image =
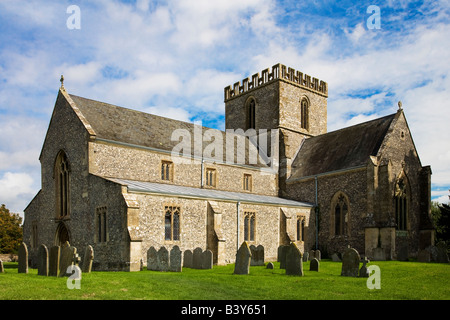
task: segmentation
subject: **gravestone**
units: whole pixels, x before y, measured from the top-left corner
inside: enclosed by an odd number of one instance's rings
[[[338,253],[333,253],[331,257],[332,261],[335,262],[341,262],[341,258],[340,258]]]
[[[76,247],[74,247],[70,246],[69,242],[67,240],[66,242],[62,247],[60,257],[59,273],[59,277],[63,277],[67,275],[67,269],[68,267],[73,265],[74,263],[74,258],[77,251]]]
[[[94,257],[94,251],[92,246],[90,245],[88,245],[85,250],[84,258],[82,266],[82,272],[85,273],[90,273],[92,268],[92,265]]]
[[[182,272],[182,252],[178,246],[174,246],[170,251],[169,266],[169,271],[176,272]]]
[[[49,272],[49,260],[48,251],[47,247],[43,244],[39,247],[38,252],[38,275],[47,276],[48,276]]]
[[[291,243],[286,253],[286,275],[290,275],[303,276],[303,264],[302,255],[300,251],[295,243]]]
[[[60,246],[54,246],[50,248],[49,257],[49,276],[51,276],[58,277],[59,275],[60,252]]]
[[[401,247],[400,247],[397,254],[397,260],[400,261],[408,261],[409,254],[408,251],[408,247],[409,246],[405,245]]]
[[[201,269],[202,267],[202,255],[203,251],[201,248],[197,247],[193,252],[193,268],[196,269]]]
[[[251,245],[250,248],[252,256],[251,261],[251,266],[263,266],[264,264],[264,248],[262,245],[258,245],[257,247],[253,245]]]
[[[148,249],[147,254],[147,270],[158,271],[158,264],[157,255],[158,253],[156,249],[152,246]]]
[[[431,246],[430,251],[431,257],[431,261],[433,261],[439,263],[448,263],[449,259],[447,253],[447,247],[445,243],[444,242],[440,242],[435,246]]]
[[[317,260],[317,258],[313,258],[310,262],[310,271],[317,271],[318,273],[320,265],[318,258]]]
[[[280,269],[285,269],[286,263],[286,255],[289,248],[289,246],[281,246],[280,255]]]
[[[303,262],[307,262],[309,259],[309,252],[305,251],[307,252],[304,252],[303,257]]]
[[[23,242],[22,242],[19,248],[18,255],[18,273],[28,273],[28,250],[26,244]]]
[[[309,252],[309,259],[313,259],[315,256],[315,250],[311,249]]]
[[[158,250],[157,258],[158,266],[158,270],[161,271],[167,272],[169,269],[169,253],[167,249],[163,246]]]
[[[193,254],[191,250],[185,250],[183,254],[183,267],[189,268],[193,268]]]
[[[365,257],[362,262],[363,262],[363,265],[359,271],[359,277],[363,277],[367,278],[369,277],[369,273],[367,269],[366,264],[370,262],[367,258],[368,257]]]
[[[3,262],[0,258],[0,273],[4,273],[4,269]]]
[[[319,262],[321,259],[321,251],[319,250],[315,250],[315,254],[314,258],[316,258]],[[311,259],[313,258],[312,256]]]
[[[345,276],[358,277],[359,271],[360,256],[356,249],[352,248],[349,246],[344,252],[342,256],[342,267],[341,276]]]
[[[235,265],[234,274],[245,274],[243,275],[249,274],[250,268],[251,256],[251,252],[249,247],[246,241],[244,241],[237,252]]]
[[[377,247],[373,249],[373,261],[385,261],[386,259],[386,254],[384,248],[380,247]]]
[[[420,262],[430,262],[431,260],[431,255],[429,250],[425,249],[421,250],[420,250],[417,257],[417,261]]]
[[[213,267],[213,254],[211,250],[207,249],[202,254],[202,269],[212,269]]]
[[[274,269],[274,264],[271,262],[269,262],[266,267],[266,269]]]

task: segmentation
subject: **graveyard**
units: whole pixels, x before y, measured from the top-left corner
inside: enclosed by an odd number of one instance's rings
[[[446,263],[427,263],[412,261],[371,261],[368,265],[377,265],[381,271],[381,289],[367,289],[367,278],[346,276],[342,276],[342,262],[321,258],[319,271],[310,270],[311,260],[302,262],[303,275],[286,275],[286,269],[280,268],[280,262],[271,262],[273,269],[267,268],[268,262],[264,265],[248,266],[249,274],[235,274],[235,263],[224,266],[214,266],[209,269],[199,269],[183,267],[182,272],[158,271],[149,270],[145,267],[140,272],[109,272],[93,271],[81,274],[80,289],[69,289],[67,284],[69,277],[38,276],[38,269],[29,268],[27,273],[18,273],[18,262],[3,262],[4,272],[0,274],[0,300],[7,300],[446,300],[450,299],[450,265]]]

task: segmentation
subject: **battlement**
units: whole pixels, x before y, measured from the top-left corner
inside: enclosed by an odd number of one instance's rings
[[[302,87],[325,96],[326,98],[328,95],[327,83],[316,78],[315,78],[289,67],[289,68],[281,64],[277,64],[272,67],[272,71],[270,72],[269,68],[263,70],[261,77],[258,72],[250,78],[246,78],[242,80],[242,84],[237,81],[232,87],[231,85],[224,88],[224,98],[225,102],[247,92],[276,80],[282,80]]]

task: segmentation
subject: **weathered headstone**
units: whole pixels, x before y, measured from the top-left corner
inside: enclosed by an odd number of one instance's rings
[[[193,268],[196,269],[201,269],[202,267],[202,255],[203,251],[201,248],[197,247],[193,252]]]
[[[38,252],[38,275],[47,276],[48,276],[49,272],[49,260],[48,251],[47,247],[43,244],[39,247]]]
[[[303,262],[307,262],[309,259],[309,252],[305,251],[307,252],[304,252],[303,257]]]
[[[314,258],[315,256],[315,250],[311,249],[309,252],[309,258],[310,260]]]
[[[85,250],[84,258],[83,260],[82,269],[81,269],[83,273],[90,273],[92,268],[92,265],[94,257],[94,251],[92,246],[90,245],[88,245]]]
[[[0,258],[0,273],[4,273],[4,269],[3,262]]]
[[[345,276],[358,277],[359,271],[360,256],[356,249],[352,248],[349,246],[344,252],[342,256],[342,267],[341,276]]]
[[[301,252],[295,243],[291,243],[289,247],[288,248],[286,255],[286,275],[290,275],[303,276],[303,263],[302,256]]]
[[[158,250],[157,258],[158,264],[158,269],[159,271],[163,271],[165,272],[169,270],[169,253],[167,249],[163,246]]]
[[[263,266],[264,264],[264,248],[262,245],[258,245],[257,247],[253,245],[251,245],[250,248],[252,256],[251,261],[251,266]]]
[[[266,269],[274,269],[274,264],[271,262],[269,262],[266,267]]]
[[[425,249],[421,250],[420,250],[417,257],[417,261],[420,262],[430,262],[431,260],[431,255],[429,250]]]
[[[367,268],[366,265],[366,264],[370,262],[367,258],[368,257],[365,257],[362,262],[363,262],[363,266],[360,268],[359,273],[359,277],[363,277],[367,278],[369,277],[369,273]]]
[[[373,256],[372,260],[375,261],[385,261],[386,259],[386,254],[384,248],[380,247],[377,247],[373,249]]]
[[[182,272],[182,252],[178,246],[174,246],[170,251],[170,255],[169,262],[170,263],[169,267],[169,271],[176,272]]]
[[[50,248],[49,257],[49,276],[51,276],[58,277],[59,275],[60,252],[60,246],[54,246]]]
[[[246,241],[244,241],[241,245],[236,255],[236,260],[235,265],[234,274],[249,274],[250,268],[251,256],[251,252],[249,247]]]
[[[61,251],[60,260],[59,277],[62,277],[67,275],[67,269],[68,267],[73,265],[74,263],[74,257],[77,252],[77,251],[76,247],[74,247],[70,246],[69,242],[67,240],[66,242],[62,247]]]
[[[147,270],[158,271],[158,264],[157,255],[158,253],[156,249],[152,246],[148,249],[147,254]]]
[[[189,268],[193,268],[193,254],[191,250],[185,250],[183,254],[183,267]]]
[[[310,271],[317,271],[318,273],[320,265],[318,258],[317,260],[317,258],[313,258],[310,262]]]
[[[286,255],[289,248],[289,246],[287,246],[283,245],[282,247],[281,245],[280,256],[280,269],[285,269],[286,263]]]
[[[26,245],[23,241],[19,247],[18,256],[19,259],[18,264],[18,273],[28,273],[28,250]]]
[[[341,258],[340,258],[338,253],[333,253],[331,257],[332,261],[335,262],[341,262]]]
[[[400,261],[408,261],[409,254],[408,251],[408,245],[403,245],[405,246],[400,247],[397,254],[397,260]]]
[[[315,250],[315,254],[314,258],[316,258],[319,262],[321,259],[321,251],[319,250]],[[311,258],[312,260],[312,257]]]
[[[211,250],[207,249],[202,254],[202,269],[212,269],[213,267],[213,254]]]

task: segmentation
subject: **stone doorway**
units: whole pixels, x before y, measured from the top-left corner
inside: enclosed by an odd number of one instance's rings
[[[57,228],[56,232],[55,241],[55,245],[57,245],[62,246],[67,240],[70,244],[70,236],[69,231],[66,225],[62,222],[60,222]]]

